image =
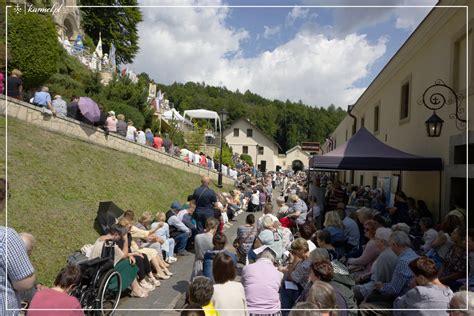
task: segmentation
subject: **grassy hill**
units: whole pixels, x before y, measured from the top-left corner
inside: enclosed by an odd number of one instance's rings
[[[49,285],[61,267],[65,264],[67,256],[86,243],[93,243],[98,236],[93,227],[99,201],[111,200],[124,210],[131,209],[138,215],[145,211],[157,212],[167,210],[172,201],[177,200],[182,203],[186,198],[199,185],[200,179],[198,175],[191,174],[132,155],[101,147],[82,141],[44,130],[24,122],[8,118],[8,175],[10,198],[8,202],[8,215],[4,212],[0,213],[0,224],[4,225],[7,216],[9,226],[14,228],[19,232],[31,232],[37,239],[37,244],[33,252],[32,261],[39,275],[39,281]],[[5,118],[0,117],[0,136],[3,142],[5,134]],[[1,157],[4,164],[5,155]]]

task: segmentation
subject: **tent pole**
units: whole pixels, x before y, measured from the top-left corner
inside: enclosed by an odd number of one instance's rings
[[[403,191],[402,188],[403,187],[402,182],[402,170],[399,170],[400,175],[399,182],[400,185],[399,186],[398,191]]]
[[[438,222],[440,222],[441,218],[441,201],[442,183],[442,172],[440,169],[439,174],[439,190],[438,207]]]

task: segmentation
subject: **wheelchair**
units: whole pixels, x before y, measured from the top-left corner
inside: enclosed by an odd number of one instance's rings
[[[119,304],[122,288],[122,280],[119,272],[114,269],[113,259],[109,257],[101,257],[90,260],[84,259],[74,263],[80,267],[81,273],[81,279],[80,283],[73,291],[72,296],[76,297],[80,302],[84,312],[87,315],[112,315]]]

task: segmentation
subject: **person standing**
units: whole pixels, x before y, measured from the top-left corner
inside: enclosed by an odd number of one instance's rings
[[[14,69],[11,74],[12,75],[7,78],[7,89],[6,94],[7,96],[15,98],[19,100],[22,100],[23,85],[23,81],[20,79],[22,75],[21,71],[17,69]]]
[[[207,176],[203,176],[201,179],[201,186],[196,189],[193,194],[193,198],[196,203],[196,209],[194,213],[194,218],[196,219],[198,232],[202,232],[206,224],[207,218],[214,216],[214,207],[217,202],[216,193],[211,189],[209,187],[210,178]]]

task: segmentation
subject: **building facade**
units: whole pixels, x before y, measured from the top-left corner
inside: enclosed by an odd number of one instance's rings
[[[242,154],[246,154],[250,156],[255,166],[263,172],[275,171],[277,166],[279,145],[272,139],[267,136],[258,128],[247,120],[242,118],[237,120],[229,127],[223,131],[224,140],[232,149],[234,153]]]
[[[291,170],[294,162],[301,162],[305,170],[308,166],[308,161],[310,157],[310,154],[305,151],[302,150],[301,146],[298,145],[290,149],[284,154],[280,154],[278,158],[278,166],[279,166],[281,170]]]
[[[459,103],[458,118],[467,119],[469,99],[473,98],[474,72],[472,30],[474,19],[467,20],[467,16],[472,17],[474,13],[471,2],[464,0],[442,0],[428,15],[383,69],[351,108],[351,116],[348,114],[331,135],[329,140],[325,143],[323,150],[327,152],[345,143],[353,134],[353,127],[356,131],[363,125],[380,140],[391,146],[408,153],[422,156],[442,158],[444,166],[442,172],[416,172],[406,171],[380,172],[352,171],[338,172],[341,181],[362,185],[376,185],[378,177],[399,175],[401,188],[408,196],[425,201],[435,217],[441,217],[454,207],[466,207],[466,182],[473,183],[474,171],[471,157],[467,162],[467,153],[473,145],[473,123],[469,121],[465,123],[455,118],[456,107],[454,101],[435,111],[444,121],[440,137],[428,137],[425,122],[434,112],[423,105],[423,96],[425,91],[438,80],[441,80],[458,94],[463,96]],[[437,99],[431,99],[436,105],[441,103],[439,94]]]

